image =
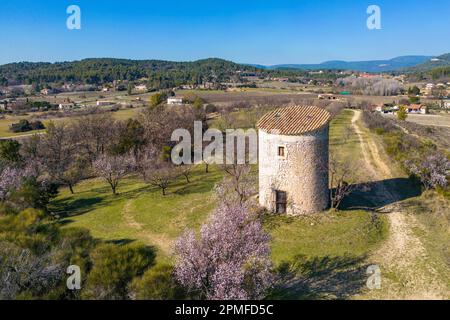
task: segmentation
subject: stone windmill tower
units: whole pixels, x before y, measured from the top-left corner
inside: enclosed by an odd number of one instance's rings
[[[313,106],[294,106],[277,109],[264,115],[257,124],[259,131],[259,199],[260,205],[274,212],[281,213],[286,213],[294,215],[307,214],[321,211],[329,207],[329,178],[328,174],[329,154],[329,124],[331,117],[327,111],[321,108]]]

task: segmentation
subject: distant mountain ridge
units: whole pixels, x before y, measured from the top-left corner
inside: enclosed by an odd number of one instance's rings
[[[417,72],[429,71],[438,68],[450,67],[450,53],[448,53],[433,58],[425,62],[409,68],[408,71]]]
[[[366,72],[383,72],[396,71],[412,67],[430,62],[435,56],[428,56],[412,55],[410,56],[402,56],[387,60],[352,61],[339,61],[341,60],[328,61],[318,64],[283,64],[271,66],[253,65],[252,66],[271,70],[276,69],[291,69],[314,70],[332,69],[337,70],[350,70]]]

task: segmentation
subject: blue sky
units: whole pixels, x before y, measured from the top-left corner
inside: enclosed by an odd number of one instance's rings
[[[19,61],[58,61],[75,60],[91,57],[112,57],[136,59],[157,59],[187,61],[210,57],[218,57],[242,63],[278,64],[285,63],[317,63],[329,60],[358,60],[383,59],[403,55],[434,55],[450,52],[449,40],[450,36],[450,0],[373,0],[369,1],[357,0],[198,0],[185,1],[169,0],[163,1],[141,0],[0,0],[0,64]],[[70,30],[66,29],[67,7],[73,4],[80,5],[82,16],[82,30]],[[382,30],[369,30],[366,26],[367,15],[366,10],[371,3],[381,7]]]

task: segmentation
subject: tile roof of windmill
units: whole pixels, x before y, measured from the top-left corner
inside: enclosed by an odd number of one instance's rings
[[[331,118],[330,113],[324,109],[314,106],[291,106],[276,109],[266,114],[258,121],[257,125],[258,129],[268,132],[275,132],[281,135],[300,135],[305,133],[314,131],[321,128],[329,122]]]

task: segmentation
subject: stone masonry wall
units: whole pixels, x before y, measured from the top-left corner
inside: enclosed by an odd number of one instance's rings
[[[274,212],[275,208],[275,190],[287,192],[287,213],[292,215],[309,214],[325,210],[329,205],[329,182],[328,174],[329,152],[329,127],[325,126],[319,130],[299,136],[286,136],[267,133],[262,130],[259,131],[259,199],[260,205]],[[285,158],[278,157],[278,146],[285,146]]]

